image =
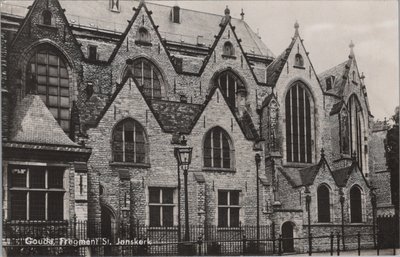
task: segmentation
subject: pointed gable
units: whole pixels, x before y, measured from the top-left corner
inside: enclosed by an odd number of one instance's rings
[[[276,83],[279,78],[282,71],[284,67],[295,42],[294,38],[291,42],[287,49],[278,56],[267,68],[267,85],[270,86],[275,86]]]
[[[17,142],[60,145],[77,146],[64,132],[59,125],[51,113],[38,95],[31,95],[29,94],[20,102],[16,105],[12,123],[10,141]]]

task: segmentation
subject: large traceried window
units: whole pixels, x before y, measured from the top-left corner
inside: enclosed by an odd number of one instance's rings
[[[68,72],[65,60],[53,51],[47,50],[43,50],[35,53],[31,58],[28,64],[27,71],[27,91],[36,91],[60,125],[64,131],[68,132],[70,128],[70,100],[69,79]]]
[[[174,224],[174,210],[175,206],[174,199],[174,188],[167,188],[149,187],[149,225],[153,227],[172,227]]]
[[[239,200],[240,191],[236,190],[228,190],[230,191],[222,190],[218,190],[218,227],[239,227],[240,223],[240,204]]]
[[[10,178],[10,200],[11,220],[63,220],[64,206],[64,195],[65,191],[63,181],[64,169],[59,167],[22,166],[11,165],[9,174]]]
[[[357,186],[353,186],[350,191],[350,209],[351,219],[351,223],[361,223],[362,221],[362,194],[360,188]]]
[[[204,143],[204,167],[214,168],[218,168],[233,169],[233,150],[231,146],[231,141],[229,136],[226,131],[219,127],[215,127],[209,131],[206,135]]]
[[[243,83],[238,76],[231,71],[227,70],[218,75],[214,82],[214,85],[219,85],[222,92],[228,100],[228,104],[232,107],[236,107],[237,105],[236,95],[239,90],[244,91],[246,91],[245,87]]]
[[[148,148],[146,136],[144,129],[139,123],[132,119],[125,119],[117,124],[114,130],[113,135],[113,140],[112,144],[113,152],[113,161],[116,162],[147,163],[147,153]]]
[[[330,222],[330,192],[329,188],[325,185],[320,185],[317,190],[318,218],[318,222]]]
[[[351,153],[356,153],[357,161],[361,170],[362,170],[363,155],[362,152],[362,135],[363,125],[362,108],[358,99],[354,94],[349,99],[348,103],[349,113],[350,138]]]
[[[144,95],[149,98],[162,99],[162,92],[161,88],[163,83],[163,79],[159,70],[155,65],[148,60],[144,58],[139,58],[135,60],[130,64],[128,68],[131,76],[136,79],[139,84]],[[126,73],[127,75],[128,69]]]
[[[301,81],[296,81],[287,93],[285,101],[286,123],[286,149],[287,161],[289,162],[312,163],[312,122],[313,120],[311,106],[311,96],[305,85]]]

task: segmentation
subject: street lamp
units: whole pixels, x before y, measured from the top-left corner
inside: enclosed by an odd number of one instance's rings
[[[175,156],[177,160],[178,164],[178,167],[183,170],[184,178],[185,201],[185,230],[184,239],[187,243],[190,239],[189,238],[189,218],[188,197],[188,188],[187,179],[189,166],[191,162],[192,151],[192,147],[177,147],[173,150],[175,151]],[[186,140],[182,140],[184,145],[186,144]]]
[[[309,256],[311,256],[312,252],[311,231],[311,222],[310,213],[311,195],[308,187],[307,185],[304,192],[306,195],[306,206],[308,218],[308,232],[309,250]]]
[[[257,253],[259,250],[260,230],[260,223],[259,204],[259,168],[261,160],[261,158],[260,154],[257,153],[255,156],[256,168],[256,189],[257,193],[256,197],[257,213],[256,219],[257,233]]]
[[[345,200],[343,190],[344,189],[340,188],[339,191],[341,208],[341,223],[342,239],[342,243],[343,251],[345,250],[345,246],[344,231],[344,204]]]

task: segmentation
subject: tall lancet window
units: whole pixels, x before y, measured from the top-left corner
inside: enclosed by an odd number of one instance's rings
[[[312,163],[312,121],[313,121],[311,108],[312,98],[305,84],[299,81],[297,81],[292,85],[287,93],[285,101],[286,123],[286,152],[287,162]]]
[[[340,126],[340,141],[341,153],[345,154],[349,154],[350,152],[350,138],[349,123],[348,114],[346,109],[342,109],[339,116]]]
[[[363,123],[362,108],[358,99],[356,95],[352,95],[349,99],[348,103],[349,113],[350,138],[350,143],[351,141],[350,148],[351,152],[356,154],[357,161],[360,168],[362,170],[363,163],[362,140]]]

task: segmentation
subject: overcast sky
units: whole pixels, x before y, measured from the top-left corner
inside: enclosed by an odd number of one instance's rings
[[[372,113],[376,118],[381,120],[392,115],[399,101],[399,38],[398,1],[390,1],[151,1],[170,5],[177,4],[182,8],[204,11],[223,15],[226,5],[228,5],[233,17],[240,18],[241,8],[243,8],[245,14],[244,19],[254,31],[259,30],[259,34],[264,42],[277,57],[289,44],[294,32],[293,26],[296,20],[300,23],[300,33],[315,69],[319,73],[336,65],[346,60],[349,54],[349,44],[352,39],[355,44],[354,50],[360,73],[364,71],[366,85]]]

